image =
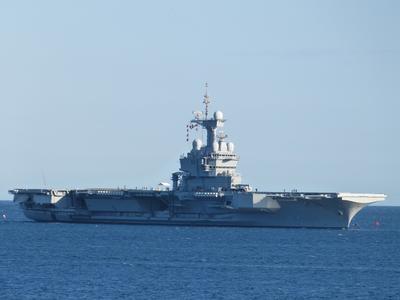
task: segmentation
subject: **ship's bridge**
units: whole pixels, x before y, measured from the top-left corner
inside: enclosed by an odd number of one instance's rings
[[[202,140],[198,138],[194,139],[192,145],[192,150],[185,155],[180,160],[180,165],[181,175],[180,184],[174,183],[177,188],[191,191],[196,190],[226,190],[230,189],[235,185],[239,185],[241,181],[240,175],[236,173],[236,169],[239,157],[234,151],[234,143],[226,141],[227,135],[220,130],[226,121],[223,117],[223,113],[219,111],[214,113],[212,118],[203,118],[198,114],[195,119],[191,120],[191,124],[195,126],[199,126],[206,130],[207,134],[207,143],[204,145]]]

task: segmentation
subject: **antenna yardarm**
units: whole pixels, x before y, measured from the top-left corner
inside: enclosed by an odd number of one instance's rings
[[[210,99],[208,95],[208,84],[206,81],[205,86],[205,93],[204,97],[203,102],[205,105],[205,119],[209,118],[208,117],[208,106],[210,103]]]

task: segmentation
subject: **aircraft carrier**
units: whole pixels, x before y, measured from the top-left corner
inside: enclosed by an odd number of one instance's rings
[[[353,217],[368,204],[384,200],[386,196],[381,194],[299,192],[295,190],[291,192],[264,192],[253,190],[250,185],[242,183],[240,175],[236,171],[239,157],[235,152],[234,145],[221,130],[226,120],[219,110],[210,117],[208,112],[210,100],[206,90],[203,101],[205,108],[203,112],[195,112],[193,118],[187,128],[188,133],[193,129],[205,130],[207,134],[205,143],[199,138],[194,139],[191,150],[180,158],[180,170],[172,174],[172,186],[167,183],[161,183],[155,188],[131,189],[108,189],[104,188],[67,190],[61,189],[15,189],[8,191],[14,195],[14,201],[20,205],[26,217],[36,221],[45,222],[115,223],[126,224],[190,225],[207,226],[279,227],[338,228],[348,228]]]

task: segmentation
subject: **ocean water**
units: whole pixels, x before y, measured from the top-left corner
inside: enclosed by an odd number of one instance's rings
[[[0,201],[0,214],[7,217],[0,220],[0,299],[400,299],[400,207],[367,207],[355,219],[356,226],[349,230],[243,228],[226,228],[85,224],[39,223],[27,221],[14,203]]]

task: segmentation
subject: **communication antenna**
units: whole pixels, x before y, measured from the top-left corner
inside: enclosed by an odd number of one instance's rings
[[[208,95],[208,84],[206,81],[205,86],[205,93],[203,102],[205,105],[205,119],[209,118],[208,117],[208,106],[210,103],[210,99]]]
[[[228,137],[229,136],[222,131],[220,131],[217,135],[218,140],[221,141],[222,141]]]

